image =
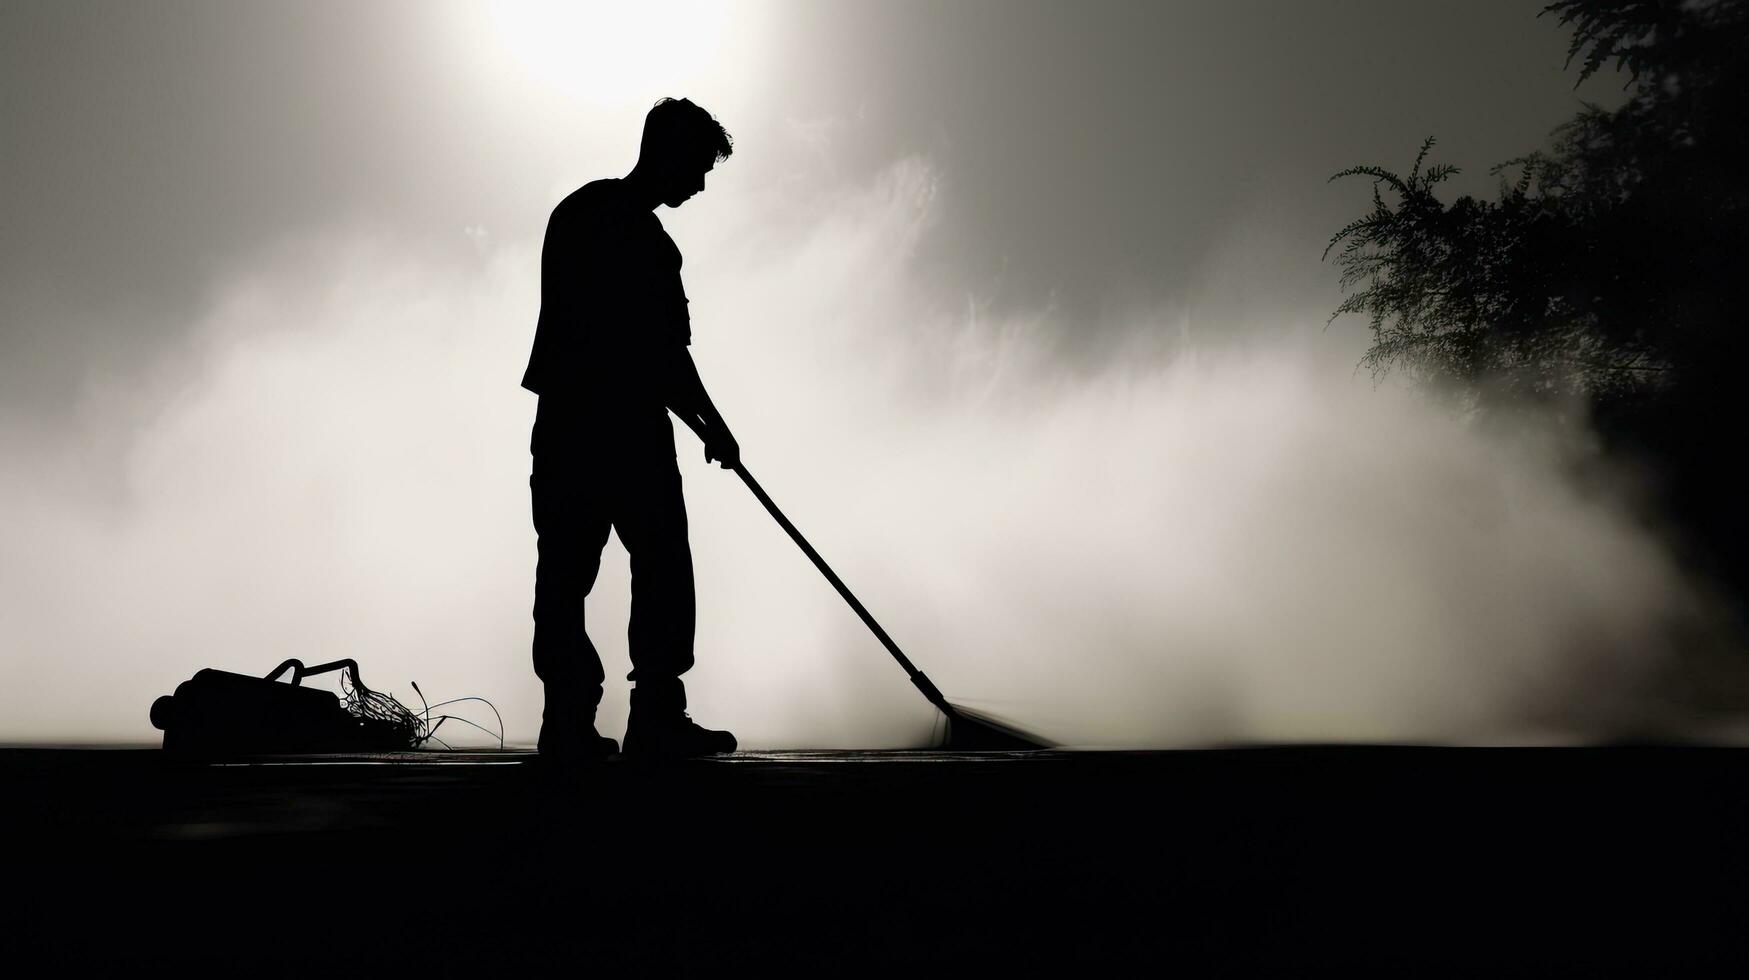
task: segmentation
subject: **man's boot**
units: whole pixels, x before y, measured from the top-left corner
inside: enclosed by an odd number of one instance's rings
[[[567,698],[557,699],[549,692],[544,711],[538,746],[541,761],[570,762],[587,762],[603,760],[618,752],[618,744],[609,737],[599,735],[594,726],[594,704],[584,708],[582,700]]]
[[[624,741],[624,754],[650,757],[679,758],[734,752],[737,746],[736,738],[727,731],[706,729],[693,722],[685,711],[686,703],[683,686],[677,680],[653,684],[640,683],[631,690],[631,709]]]

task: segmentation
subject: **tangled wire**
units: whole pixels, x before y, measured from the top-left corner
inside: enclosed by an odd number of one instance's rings
[[[345,710],[358,721],[363,728],[372,729],[394,744],[417,749],[431,736],[428,724],[390,695],[370,690],[359,680],[356,664],[340,673],[341,703]]]
[[[422,701],[422,712],[416,713],[388,694],[372,690],[362,683],[356,662],[348,659],[306,668],[297,661],[289,661],[268,677],[273,678],[289,667],[297,667],[296,678],[338,669],[340,676],[341,706],[373,740],[395,748],[420,749],[430,740],[448,750],[454,750],[448,743],[434,736],[444,721],[453,720],[475,728],[498,739],[500,749],[505,748],[502,717],[492,703],[480,697],[456,698],[433,705],[427,703],[416,682],[409,682]],[[492,710],[498,721],[498,732],[493,732],[466,718],[447,714],[432,717],[433,710],[468,701],[479,701]]]
[[[490,701],[479,697],[467,697],[452,699],[433,705],[423,703],[425,699],[416,682],[409,681],[415,692],[419,695],[424,706],[422,714],[417,717],[421,731],[413,745],[417,747],[427,740],[435,741],[447,750],[452,748],[442,740],[434,738],[436,730],[445,720],[455,720],[497,737],[500,751],[504,748],[503,725],[502,718]],[[466,718],[446,714],[439,716],[433,721],[430,714],[433,709],[468,701],[479,701],[492,710],[498,722],[498,731],[494,733],[480,725]],[[403,711],[408,711],[390,698],[390,702]]]

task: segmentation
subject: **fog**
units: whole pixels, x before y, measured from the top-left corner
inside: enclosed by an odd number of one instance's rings
[[[1719,731],[1681,685],[1697,668],[1737,677],[1692,644],[1707,622],[1705,591],[1684,578],[1609,479],[1580,486],[1564,474],[1572,438],[1536,421],[1485,431],[1406,388],[1355,373],[1355,335],[1324,329],[1325,309],[1282,309],[1270,328],[1226,331],[1185,307],[1141,318],[1109,358],[1068,368],[1050,354],[1074,325],[1047,308],[1026,318],[934,302],[915,257],[948,193],[929,157],[911,156],[863,180],[787,203],[789,219],[774,229],[759,191],[727,195],[702,222],[661,211],[687,254],[697,362],[756,475],[916,662],[956,701],[1003,715],[1055,741],[1074,745],[1169,746],[1256,740],[1560,741]],[[473,230],[473,256],[439,258],[388,228],[342,224],[279,242],[210,293],[175,379],[92,379],[69,437],[50,441],[9,421],[0,468],[0,601],[9,670],[0,698],[0,740],[150,740],[149,703],[205,665],[262,674],[282,659],[357,658],[366,683],[414,703],[412,680],[432,699],[482,695],[502,710],[512,743],[533,740],[540,696],[529,662],[534,541],[528,510],[528,436],[536,399],[517,387],[538,307],[538,241]],[[704,464],[692,435],[677,425],[700,594],[697,667],[687,676],[695,718],[736,731],[745,747],[904,746],[929,740],[938,717],[733,475]],[[587,612],[610,678],[599,727],[616,737],[624,723],[626,559],[612,541]],[[1267,253],[1241,241],[1201,272],[1212,290],[1268,275]],[[91,494],[86,473],[104,466],[124,473],[120,495]],[[169,391],[143,416],[138,388]]]

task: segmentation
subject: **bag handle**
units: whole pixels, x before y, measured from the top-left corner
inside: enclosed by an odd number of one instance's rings
[[[317,665],[313,667],[306,667],[299,659],[289,659],[283,662],[266,676],[267,681],[275,681],[289,669],[292,673],[291,685],[300,685],[303,678],[339,669],[350,671],[352,684],[359,689],[368,691],[360,678],[358,665],[355,660],[348,658]]]

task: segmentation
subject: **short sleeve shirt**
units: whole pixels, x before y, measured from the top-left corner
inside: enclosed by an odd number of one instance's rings
[[[651,210],[629,199],[620,179],[606,179],[585,185],[557,205],[549,221],[542,253],[540,318],[522,386],[542,396],[575,404],[593,414],[662,414],[666,401],[655,366],[664,349],[690,345],[688,302],[681,279],[682,254]]]

